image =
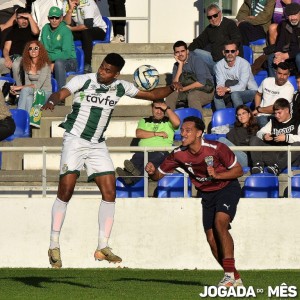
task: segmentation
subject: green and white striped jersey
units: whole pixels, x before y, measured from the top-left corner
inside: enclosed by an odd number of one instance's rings
[[[131,83],[126,81],[116,79],[111,85],[98,84],[96,77],[96,73],[91,73],[77,76],[71,79],[64,87],[74,94],[72,109],[71,113],[67,115],[63,123],[60,124],[67,132],[94,143],[98,143],[104,140],[103,134],[106,130],[112,115],[114,109],[120,98],[124,95],[131,97],[135,97],[139,90]]]

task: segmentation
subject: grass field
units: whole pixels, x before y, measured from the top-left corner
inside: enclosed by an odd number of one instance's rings
[[[198,295],[204,291],[204,286],[216,285],[223,275],[222,271],[188,270],[152,270],[130,269],[63,269],[59,270],[51,269],[8,269],[4,268],[0,270],[0,299],[71,299],[203,299]],[[295,299],[300,299],[300,270],[267,270],[265,271],[241,271],[242,277],[246,287],[253,286],[254,290],[259,289],[265,290],[262,294],[257,294],[257,299],[268,299],[267,292],[268,286],[276,287],[284,283],[290,286],[296,286],[298,291],[298,295]],[[277,297],[273,296],[272,299],[284,299]]]

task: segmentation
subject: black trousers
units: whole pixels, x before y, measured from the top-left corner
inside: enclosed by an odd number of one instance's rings
[[[244,21],[239,24],[239,29],[241,34],[242,40],[242,45],[246,45],[249,46],[249,43],[256,40],[266,38],[266,34],[262,26],[260,25],[253,25],[248,22]]]
[[[12,117],[8,117],[0,121],[0,141],[1,141],[12,135],[14,133],[16,126],[14,121]]]
[[[126,0],[108,0],[109,10],[111,18],[112,17],[125,17],[126,15],[126,11],[125,4]],[[113,27],[113,32],[115,37],[117,34],[125,36],[125,27],[126,21],[120,20],[118,21],[112,21]]]

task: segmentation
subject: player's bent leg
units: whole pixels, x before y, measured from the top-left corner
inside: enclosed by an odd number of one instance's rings
[[[220,255],[219,250],[217,245],[217,241],[215,237],[215,234],[213,229],[209,229],[205,231],[206,236],[208,244],[209,244],[211,251],[213,255],[220,265],[222,266],[222,255]]]

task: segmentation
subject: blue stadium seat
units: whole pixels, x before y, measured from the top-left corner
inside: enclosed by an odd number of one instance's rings
[[[266,39],[262,38],[264,39],[260,39],[253,41],[249,42],[250,45],[254,45],[257,46],[266,44]]]
[[[55,78],[51,77],[52,93],[53,91],[53,93],[58,91],[58,86],[57,82]]]
[[[75,47],[77,63],[77,69],[74,73],[74,71],[66,72],[66,76],[75,75],[83,74],[84,72],[84,53],[81,47]]]
[[[261,82],[266,78],[268,77],[268,75],[267,71],[263,70],[261,71],[255,75],[254,74],[254,78],[258,86],[260,86]]]
[[[294,175],[291,179],[291,186],[292,198],[300,198],[300,174],[298,174]]]
[[[138,181],[136,184],[132,185],[126,185],[122,179],[121,178],[117,178],[116,181],[116,197],[119,198],[135,198],[144,197],[144,179]]]
[[[7,81],[11,83],[15,83],[15,81],[11,76],[10,78],[10,73],[9,76],[0,76],[0,80],[3,81]]]
[[[243,49],[244,55],[244,59],[246,59],[250,64],[251,66],[253,63],[253,51],[251,47],[249,46],[245,46],[244,44]]]
[[[249,176],[245,179],[243,190],[244,196],[244,198],[279,198],[279,182],[278,177],[267,173],[263,173],[261,174],[253,174]]]
[[[298,89],[297,83],[296,76],[289,76],[289,78],[288,79],[293,86],[296,92]]]
[[[180,120],[180,126],[175,132],[174,136],[174,140],[181,140],[181,136],[180,131],[182,123],[184,119],[185,118],[189,116],[194,116],[198,117],[202,119],[202,115],[200,111],[194,108],[177,108],[179,109],[175,109],[174,111],[178,116]]]
[[[175,173],[173,174],[164,176],[163,178],[158,181],[157,190],[157,197],[160,198],[171,198],[184,197],[184,174],[180,173]],[[191,197],[192,193],[192,185],[189,177],[188,180],[188,196]]]
[[[27,111],[22,109],[10,109],[10,111],[15,122],[16,126],[16,128],[14,134],[4,140],[7,141],[11,141],[15,139],[16,138],[26,138],[30,137],[30,119],[29,115]]]
[[[0,51],[0,57],[4,56],[3,55],[1,48]]]
[[[111,22],[108,17],[102,16],[102,17],[106,24],[107,25],[105,37],[103,40],[93,40],[93,47],[95,44],[104,43],[110,43],[111,32],[112,26]],[[82,45],[82,44],[81,40],[75,40],[74,42],[75,46],[81,47]]]

